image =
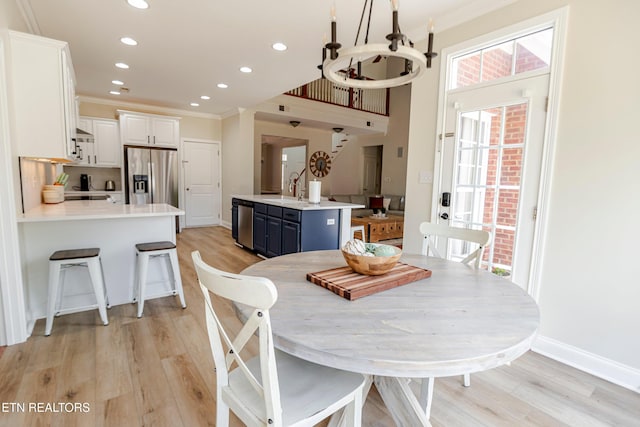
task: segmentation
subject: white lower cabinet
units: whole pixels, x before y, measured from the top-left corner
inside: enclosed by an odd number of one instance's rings
[[[76,157],[75,164],[85,166],[110,167],[121,167],[121,162],[120,137],[118,121],[114,120],[84,117],[80,117],[77,127],[93,135],[93,142],[86,142],[79,138],[76,144]]]

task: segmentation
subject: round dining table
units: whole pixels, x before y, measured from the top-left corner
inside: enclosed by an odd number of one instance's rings
[[[376,386],[397,425],[427,426],[433,392],[433,378],[478,372],[508,363],[529,350],[539,325],[539,311],[536,302],[518,285],[484,270],[477,270],[457,262],[419,255],[403,254],[399,262],[430,270],[431,276],[351,301],[307,280],[307,274],[347,266],[340,250],[295,253],[265,260],[246,268],[241,274],[266,277],[277,286],[278,300],[270,310],[270,315],[275,346],[282,351],[315,363],[367,375]],[[417,397],[408,386],[408,378],[423,378],[421,392]],[[239,317],[248,315],[247,307],[237,306]]]

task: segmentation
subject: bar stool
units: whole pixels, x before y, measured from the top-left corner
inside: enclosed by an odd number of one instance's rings
[[[366,240],[365,229],[364,225],[358,225],[356,226],[351,226],[351,239],[353,240],[355,237],[355,233],[359,231],[360,232],[361,232],[362,239],[361,240],[366,243]]]
[[[141,318],[143,312],[149,260],[156,257],[162,257],[168,262],[167,264],[172,276],[173,294],[179,296],[182,308],[186,308],[183,291],[180,272],[175,244],[169,241],[162,241],[160,242],[153,242],[136,244],[136,269],[135,290],[135,295],[133,301],[138,303],[137,317]]]
[[[45,331],[45,336],[49,336],[51,333],[54,315],[57,316],[66,312],[75,312],[98,308],[101,319],[104,325],[109,325],[106,309],[109,305],[108,300],[101,261],[99,248],[89,248],[87,249],[61,250],[53,253],[49,259],[49,278],[47,312]],[[63,294],[65,273],[67,269],[78,266],[87,267],[89,272],[91,282],[96,299],[96,304],[84,307],[69,308],[61,309],[61,302]]]

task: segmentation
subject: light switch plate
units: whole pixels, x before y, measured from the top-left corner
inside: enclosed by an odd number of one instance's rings
[[[335,225],[335,220],[334,218],[331,218],[327,219],[327,225]]]
[[[433,172],[431,171],[420,171],[419,174],[419,183],[424,184],[433,183]]]

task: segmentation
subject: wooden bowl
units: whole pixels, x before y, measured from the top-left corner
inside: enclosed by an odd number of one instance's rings
[[[392,256],[369,256],[355,255],[342,250],[343,257],[351,269],[359,274],[368,275],[381,275],[387,273],[394,267],[401,256],[402,252],[399,248],[392,246],[396,253]]]

